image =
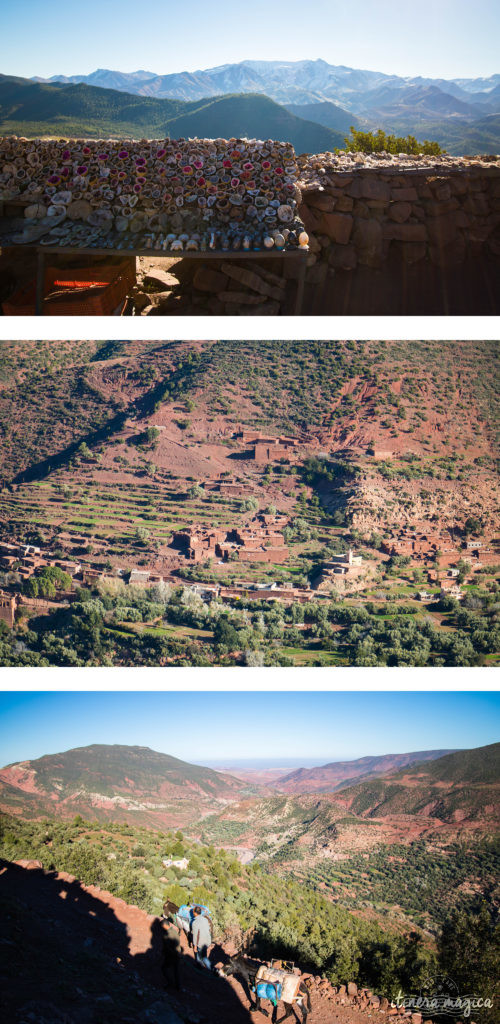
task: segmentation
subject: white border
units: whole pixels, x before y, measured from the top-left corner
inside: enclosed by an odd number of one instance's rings
[[[131,339],[136,340],[191,340],[195,339],[256,340],[357,340],[500,340],[500,316],[469,317],[451,316],[420,317],[390,316],[319,316],[249,317],[220,316],[158,317],[0,317],[0,339],[9,340],[87,340]]]
[[[202,691],[449,691],[473,691],[498,692],[499,673],[485,667],[461,668],[433,668],[429,667],[399,668],[376,667],[370,668],[342,667],[246,668],[238,666],[224,668],[215,666],[208,668],[103,667],[95,668],[5,668],[0,671],[0,692],[17,690],[34,691]]]

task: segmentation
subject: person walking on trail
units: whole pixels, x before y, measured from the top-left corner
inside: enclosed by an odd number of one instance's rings
[[[181,991],[179,976],[179,966],[181,951],[180,932],[174,921],[174,917],[170,915],[163,918],[162,949],[162,969],[165,985],[168,987],[172,980],[176,990]]]
[[[212,937],[210,923],[207,917],[203,915],[200,906],[193,907],[194,917],[192,928],[193,947],[197,962],[209,970],[212,970],[212,965],[208,956],[208,949],[212,943]]]

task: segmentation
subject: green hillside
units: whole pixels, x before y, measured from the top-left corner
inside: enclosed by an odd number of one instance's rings
[[[233,95],[205,99],[193,102],[145,97],[81,84],[73,85],[32,83],[25,79],[0,76],[0,132],[21,134],[26,137],[66,135],[94,138],[111,137],[249,137],[291,142],[298,152],[316,152],[333,149],[344,143],[341,134],[309,121],[296,117],[283,107],[264,96],[255,94]]]

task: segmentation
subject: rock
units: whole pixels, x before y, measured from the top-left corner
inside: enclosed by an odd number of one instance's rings
[[[383,996],[380,1000],[380,1005],[379,1007],[382,1012],[385,1012],[389,1007],[389,1002],[387,998]]]
[[[357,220],[355,226],[352,238],[353,243],[356,248],[364,250],[366,249],[371,250],[379,249],[382,242],[382,226],[378,220],[372,218],[367,220],[363,219]]]
[[[345,996],[346,994],[346,986],[344,985],[340,985],[338,989],[338,995],[341,996]]]
[[[447,200],[451,198],[451,191],[449,183],[446,181],[441,181],[437,180],[431,184],[431,189],[436,199],[443,200]]]
[[[224,264],[224,273],[230,278],[239,282],[257,293],[268,296],[274,299],[281,300],[283,296],[283,290],[272,285],[262,279],[258,274],[239,266],[231,264]]]
[[[336,202],[335,210],[339,212],[348,212],[352,211],[354,205],[354,201],[350,196],[340,195]]]
[[[455,198],[452,198],[447,201],[440,202],[432,200],[425,202],[425,209],[428,215],[432,217],[444,215],[458,210],[460,205]]]
[[[412,187],[408,188],[403,187],[401,188],[393,188],[391,191],[391,199],[395,201],[408,202],[414,202],[418,200],[418,194],[415,188]]]
[[[391,197],[391,190],[388,184],[377,179],[363,174],[359,179],[355,179],[352,185],[346,190],[351,197],[355,198],[381,200],[389,201]]]
[[[402,223],[408,220],[412,211],[412,207],[410,203],[400,202],[395,202],[389,208],[388,215],[390,219],[398,223]]]
[[[419,1012],[415,1012],[411,1014],[411,1024],[422,1024],[422,1014]]]
[[[162,291],[179,286],[179,279],[173,274],[160,268],[153,268],[147,272],[143,279],[143,284],[154,287]]]
[[[329,195],[323,191],[319,192],[307,193],[307,205],[323,212],[330,212],[334,210],[336,203],[334,196]]]
[[[371,1006],[376,1009],[380,1007],[380,998],[376,995],[372,995],[369,1001],[370,1005]]]
[[[368,220],[360,219],[356,221],[356,225],[353,234],[353,242],[356,248],[358,261],[359,263],[370,266],[375,266],[379,265],[383,257],[383,239],[382,226],[379,220],[372,218]]]
[[[321,219],[319,232],[323,232],[337,244],[346,245],[350,239],[354,221],[353,217],[348,214],[335,212],[331,213],[323,213]]]
[[[457,236],[457,229],[454,217],[444,216],[433,218],[429,221],[427,227],[428,235],[430,243],[439,246],[444,246],[455,240]]]
[[[357,995],[358,991],[358,988],[355,982],[349,982],[347,986],[347,992],[349,996],[353,996]]]
[[[228,278],[225,274],[204,265],[196,270],[193,280],[193,286],[198,290],[216,293],[226,288],[228,283]]]
[[[473,196],[469,195],[463,204],[463,208],[467,213],[471,213],[480,216],[487,216],[489,212],[489,205],[485,196],[481,195]]]
[[[149,297],[150,304],[154,306],[158,306],[163,304],[172,296],[173,292],[170,290],[164,291],[152,293]]]
[[[312,253],[319,254],[322,248],[321,244],[317,238],[314,234],[309,234],[309,251]]]
[[[151,296],[141,291],[133,292],[131,296],[135,309],[139,311],[150,305],[151,301]]]

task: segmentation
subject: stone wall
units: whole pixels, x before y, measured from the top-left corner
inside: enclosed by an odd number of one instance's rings
[[[421,158],[381,159],[355,154],[356,159],[332,160],[310,157],[302,162],[302,181],[298,181],[302,196],[300,211],[309,234],[311,253],[335,270],[353,271],[360,265],[376,268],[383,266],[392,252],[407,265],[426,260],[437,266],[459,265],[469,256],[484,250],[488,256],[500,257],[500,158]]]
[[[304,314],[362,313],[497,313],[500,297],[495,298],[495,278],[500,260],[500,157],[421,157],[350,154],[299,157],[299,212],[309,236]],[[156,306],[150,296],[143,298],[147,313],[158,314],[170,312],[233,315],[293,315],[299,263],[295,260],[243,266],[227,258],[205,265],[185,260],[169,269],[180,281]],[[343,297],[349,291],[356,292],[348,308],[342,308]],[[435,308],[426,307],[433,287]],[[457,297],[463,308],[454,308]]]

